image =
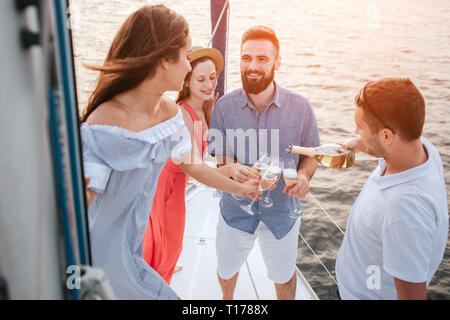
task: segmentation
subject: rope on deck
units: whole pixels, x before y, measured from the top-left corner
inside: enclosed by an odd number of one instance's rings
[[[346,234],[345,233],[335,221],[317,199],[309,192],[308,194],[311,198],[319,207],[331,221],[338,229],[344,236]],[[333,281],[337,286],[337,282],[336,280],[328,269],[321,260],[306,240],[301,234],[299,231],[299,235],[319,262],[329,275]]]
[[[254,280],[251,273],[250,268],[247,261],[246,260],[246,265],[249,275],[251,282],[257,298],[257,300],[260,300],[260,298],[254,282]]]
[[[311,247],[304,237],[302,236],[300,232],[299,231],[299,235],[306,244],[313,254],[318,260],[323,267],[327,272],[336,285],[337,285],[337,281],[336,280],[332,275],[325,265],[323,263],[316,253],[315,252]]]
[[[331,221],[339,230],[344,236],[345,234],[345,233],[340,227],[328,213],[316,198],[309,192],[308,194],[315,202],[328,217]]]

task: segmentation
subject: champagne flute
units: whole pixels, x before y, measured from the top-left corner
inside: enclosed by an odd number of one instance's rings
[[[262,176],[259,182],[259,188],[260,192],[264,191],[268,189],[275,183],[278,178],[277,175],[273,174],[268,170],[268,165],[267,168],[262,172]],[[253,211],[251,209],[252,206],[256,200],[257,199],[250,201],[252,202],[247,205],[241,205],[241,207],[244,211],[250,215],[254,215]]]
[[[273,174],[277,176],[275,183],[276,184],[279,180],[281,176],[282,172],[280,161],[277,159],[273,159],[270,164],[268,171]],[[266,197],[263,198],[261,204],[262,207],[268,208],[273,206],[273,202],[271,198],[270,199],[270,194],[271,190],[270,189],[267,193]]]
[[[261,175],[262,175],[262,171],[266,170],[269,166],[271,161],[269,156],[266,154],[262,154],[260,157],[254,164],[250,169],[255,173]],[[242,201],[244,197],[237,196],[233,194],[231,194],[233,198],[234,198],[239,201]]]
[[[286,159],[283,163],[283,175],[285,183],[286,186],[290,187],[296,184],[298,180],[298,176],[297,167],[295,163],[294,159]],[[290,212],[289,217],[295,219],[300,217],[303,215],[303,211],[301,209],[299,204],[299,200],[295,197],[292,197],[293,204],[294,208],[294,210]]]

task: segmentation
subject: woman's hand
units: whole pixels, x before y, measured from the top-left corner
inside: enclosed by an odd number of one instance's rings
[[[239,190],[235,194],[238,196],[243,196],[251,198],[253,200],[259,199],[260,201],[262,198],[262,196],[259,190],[259,179],[250,179],[245,182],[241,184]]]
[[[210,121],[214,107],[214,105],[217,100],[219,96],[219,93],[217,93],[214,98],[207,100],[204,101],[202,108],[207,122],[208,128],[210,127]]]
[[[235,164],[230,164],[226,165],[229,167],[230,172],[230,176],[236,181],[240,183],[246,182],[250,179],[257,179],[259,182],[260,176],[261,178],[260,174],[253,171],[247,166],[237,163],[233,163]]]
[[[84,177],[85,181],[85,190],[87,202],[87,206],[89,207],[96,195],[96,192],[88,189],[89,184],[90,180],[88,177]]]

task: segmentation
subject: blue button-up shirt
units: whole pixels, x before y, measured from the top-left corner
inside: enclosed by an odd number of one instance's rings
[[[216,155],[224,155],[236,159],[240,164],[253,165],[256,161],[259,155],[265,153],[273,157],[278,157],[282,159],[293,158],[297,164],[304,159],[297,155],[287,153],[286,148],[290,144],[308,147],[314,147],[320,144],[318,129],[314,112],[307,99],[298,94],[279,86],[275,83],[276,90],[275,95],[261,115],[241,87],[217,100],[212,116],[209,134],[209,152]],[[252,209],[256,214],[252,216],[241,210],[240,205],[247,204],[246,200],[240,201],[233,198],[230,194],[223,192],[220,204],[221,214],[228,225],[243,231],[253,234],[260,221],[264,222],[278,240],[282,238],[294,227],[295,219],[289,218],[289,214],[293,209],[293,203],[291,198],[283,192],[285,186],[284,179],[280,179],[275,189],[271,191],[270,196],[274,204],[271,208],[261,207],[258,200],[254,202]]]

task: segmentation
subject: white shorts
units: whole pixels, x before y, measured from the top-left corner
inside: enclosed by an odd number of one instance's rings
[[[230,226],[226,223],[221,214],[219,214],[219,221],[217,226],[216,245],[218,271],[219,277],[226,280],[233,277],[241,268],[254,246],[255,240],[258,239],[265,264],[268,270],[268,278],[276,283],[281,284],[288,282],[294,274],[297,255],[298,239],[298,234],[300,226],[300,219],[298,219],[288,234],[281,239],[277,240],[265,224],[261,221],[253,235]]]

